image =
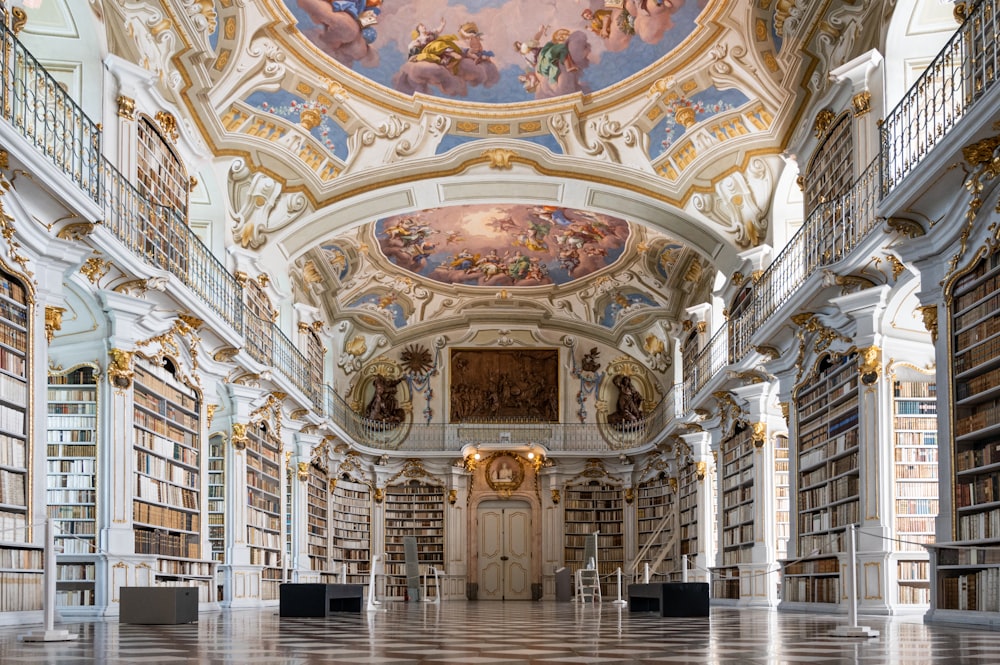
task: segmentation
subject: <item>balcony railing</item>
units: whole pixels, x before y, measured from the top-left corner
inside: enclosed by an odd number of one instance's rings
[[[881,127],[882,197],[886,196],[917,168],[921,161],[996,84],[1000,54],[997,8],[997,0],[981,0],[972,7],[966,19],[942,50],[885,120]]]
[[[728,328],[724,326],[716,332],[706,345],[694,357],[690,363],[685,362],[684,367],[683,401],[686,406],[692,404],[695,397],[705,386],[709,380],[724,368],[729,362],[729,339]]]
[[[3,115],[13,129],[34,146],[96,202],[100,197],[101,130],[70,97],[62,87],[23,46],[4,22],[0,20],[0,37],[3,43],[0,49],[0,69],[4,83],[0,88],[0,102]]]
[[[741,315],[730,320],[731,336],[731,362],[737,362],[746,356],[753,336],[818,269],[837,263],[857,247],[879,223],[874,210],[878,199],[878,162],[870,164],[845,195],[817,207],[787,245],[751,286],[750,305]]]

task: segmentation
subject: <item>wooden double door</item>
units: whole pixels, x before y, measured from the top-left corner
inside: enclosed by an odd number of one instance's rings
[[[483,600],[531,600],[531,508],[528,503],[514,500],[490,500],[480,504],[478,510],[478,599]]]

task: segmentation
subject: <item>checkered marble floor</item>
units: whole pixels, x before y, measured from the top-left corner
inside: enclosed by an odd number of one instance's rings
[[[608,603],[602,605],[546,602],[481,602],[447,601],[440,604],[392,603],[376,613],[339,614],[327,619],[295,619],[278,617],[277,608],[202,613],[197,623],[174,626],[121,625],[115,620],[58,622],[56,628],[80,634],[77,642],[25,643],[17,638],[37,627],[0,627],[0,662],[4,665],[131,665],[135,664],[262,665],[304,665],[314,663],[467,665],[538,664],[554,665],[593,664],[829,665],[890,663],[894,665],[995,665],[1000,663],[1000,631],[922,624],[919,617],[887,618],[863,617],[860,623],[881,631],[877,639],[858,641],[829,637],[830,630],[846,623],[846,617],[715,607],[709,619],[664,619],[653,613],[631,613]]]

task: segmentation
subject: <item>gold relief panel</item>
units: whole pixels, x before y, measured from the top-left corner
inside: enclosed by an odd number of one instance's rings
[[[537,121],[531,121],[519,123],[518,128],[518,133],[529,133],[538,132],[542,130],[542,122],[535,120]]]
[[[134,374],[133,365],[133,352],[113,348],[109,350],[109,361],[107,370],[107,374],[110,382],[118,391],[123,391],[131,386]]]
[[[561,493],[559,489],[551,489],[551,495],[552,503],[556,505],[560,504],[561,498]]]
[[[814,121],[813,130],[814,137],[818,139],[823,136],[836,117],[832,110],[828,109],[822,109],[817,114]]]
[[[133,98],[123,95],[119,95],[117,98],[118,111],[117,112],[118,116],[127,120],[134,120],[135,105],[135,101]]]
[[[233,423],[230,441],[234,449],[238,451],[244,450],[248,444],[249,440],[247,433],[247,425],[242,423]]]
[[[307,481],[309,477],[309,464],[306,462],[298,462],[297,467],[297,477],[299,481]]]
[[[312,86],[307,83],[301,80],[295,87],[296,92],[306,97],[311,96],[314,90]]]
[[[97,257],[91,257],[80,267],[80,273],[87,277],[92,284],[95,284],[109,272],[111,264],[110,262]]]
[[[498,124],[496,125],[488,125],[487,129],[487,133],[494,136],[498,135],[503,136],[509,135],[511,131],[511,126],[508,124]]]
[[[751,440],[755,448],[759,448],[763,447],[766,441],[767,433],[767,426],[765,422],[755,422],[751,424]]]
[[[516,454],[507,451],[494,454],[489,459],[485,467],[484,474],[488,486],[494,491],[504,496],[509,496],[521,487],[524,479],[524,467],[522,459]]]
[[[466,133],[480,133],[480,126],[478,123],[467,121],[460,121],[456,123],[456,130]]]

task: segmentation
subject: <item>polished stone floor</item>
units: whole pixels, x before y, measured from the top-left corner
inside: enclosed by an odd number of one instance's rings
[[[845,617],[714,607],[709,618],[670,619],[651,613],[631,613],[611,605],[544,602],[481,602],[447,601],[440,604],[392,603],[378,613],[339,614],[327,619],[294,619],[278,617],[276,608],[202,613],[197,623],[174,626],[121,625],[115,620],[59,622],[56,626],[79,634],[78,642],[26,643],[17,638],[34,627],[0,627],[0,664],[71,665],[176,664],[223,665],[303,665],[315,663],[416,664],[612,664],[677,663],[723,665],[817,665],[890,663],[894,665],[995,665],[1000,663],[1000,631],[922,624],[920,617],[886,618],[863,617],[861,623],[880,631],[878,639],[855,641],[828,636],[832,629],[847,622]]]

